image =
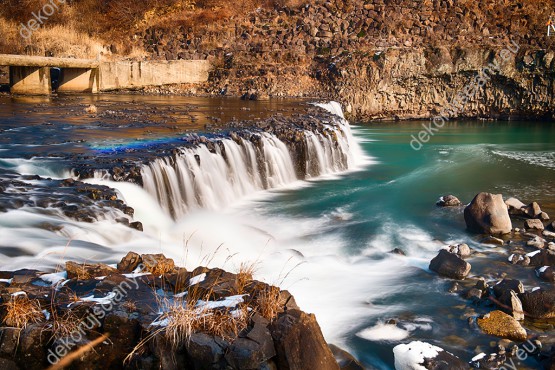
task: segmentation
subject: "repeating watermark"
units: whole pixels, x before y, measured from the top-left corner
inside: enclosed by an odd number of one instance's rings
[[[503,364],[498,370],[517,370],[523,361],[526,361],[530,356],[534,354],[537,349],[536,345],[529,340],[525,343],[520,346],[516,352],[516,365],[515,363],[515,359],[512,357]],[[527,348],[527,344],[530,344],[531,348]]]
[[[414,150],[418,151],[443,127],[450,117],[457,117],[464,109],[467,103],[476,96],[477,93],[491,80],[492,76],[500,72],[502,64],[510,60],[512,55],[516,55],[520,47],[515,41],[511,40],[511,44],[500,51],[498,56],[490,63],[481,69],[473,79],[462,89],[458,92],[449,104],[440,111],[439,115],[435,116],[428,124],[422,124],[423,129],[416,135],[411,135],[410,145]]]
[[[46,4],[37,12],[39,13],[32,12],[33,17],[26,23],[21,23],[20,32],[20,36],[25,39],[29,39],[32,35],[34,31],[38,30],[49,18],[60,9],[60,5],[66,4],[66,0],[51,0]]]
[[[48,362],[53,365],[61,361],[62,358],[69,354],[74,347],[86,339],[86,332],[101,326],[101,321],[110,312],[114,309],[114,304],[120,303],[128,294],[128,292],[134,289],[138,289],[139,285],[136,279],[139,275],[135,275],[131,278],[127,278],[111,290],[105,298],[94,300],[98,303],[93,306],[92,312],[79,322],[76,329],[67,336],[58,340],[58,344],[52,349],[49,349],[47,357]],[[140,265],[136,271],[141,271],[144,266]]]

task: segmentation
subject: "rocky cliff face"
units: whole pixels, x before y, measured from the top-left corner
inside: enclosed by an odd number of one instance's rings
[[[203,90],[210,94],[270,96],[307,96],[338,99],[348,107],[355,118],[380,119],[402,119],[434,117],[484,68],[496,60],[503,49],[514,50],[461,110],[449,117],[513,118],[518,117],[551,118],[553,93],[553,53],[546,50],[553,45],[553,39],[547,37],[546,21],[555,5],[553,1],[525,2],[510,4],[492,0],[479,3],[461,0],[439,1],[378,0],[372,1],[351,0],[347,1],[314,1],[302,6],[287,6],[271,9],[260,8],[241,19],[228,19],[210,27],[201,25],[164,29],[150,28],[136,35],[142,46],[156,58],[169,59],[207,58],[213,61],[215,67],[209,84]]]

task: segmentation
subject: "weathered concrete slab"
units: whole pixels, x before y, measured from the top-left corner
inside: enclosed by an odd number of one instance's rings
[[[98,93],[100,84],[99,77],[99,68],[92,69],[82,68],[66,68],[61,71],[59,83],[57,91],[62,92],[94,93]]]
[[[47,95],[51,94],[51,82],[50,67],[28,67],[10,66],[10,90],[12,94],[33,95]]]
[[[202,83],[208,80],[211,63],[205,60],[177,60],[175,61],[157,61],[135,62],[130,61],[120,62],[103,62],[100,66],[100,90],[105,91],[129,88],[137,88],[149,86],[158,86],[170,84],[191,83]]]

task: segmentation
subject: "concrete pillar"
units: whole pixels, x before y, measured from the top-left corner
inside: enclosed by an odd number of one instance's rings
[[[57,92],[67,92],[90,93],[97,93],[99,89],[99,72],[98,68],[91,69],[89,68],[62,68]]]
[[[10,66],[10,90],[12,94],[31,95],[49,95],[52,91],[51,86],[50,67],[18,67]]]

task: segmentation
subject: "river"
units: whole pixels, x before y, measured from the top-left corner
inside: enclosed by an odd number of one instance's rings
[[[382,369],[393,369],[393,346],[402,342],[421,340],[434,343],[467,360],[481,351],[488,351],[491,339],[468,327],[467,317],[487,312],[486,307],[473,307],[457,295],[448,293],[451,282],[427,270],[429,262],[443,245],[464,242],[481,253],[472,259],[473,272],[495,280],[498,266],[525,280],[527,288],[545,285],[535,278],[532,271],[505,266],[509,251],[480,243],[480,239],[466,231],[461,209],[436,208],[435,201],[444,194],[454,194],[467,204],[480,190],[516,197],[527,203],[537,201],[548,214],[555,215],[555,125],[542,122],[484,122],[449,123],[418,152],[409,146],[411,135],[419,133],[422,123],[353,123],[348,130],[349,169],[331,168],[303,182],[283,174],[271,190],[260,191],[260,187],[233,189],[231,185],[212,189],[214,202],[172,210],[167,207],[179,197],[162,203],[152,165],[150,175],[154,180],[142,187],[131,183],[110,181],[100,174],[87,182],[114,187],[122,200],[135,209],[134,219],[143,222],[144,233],[112,221],[121,214],[116,210],[93,223],[79,222],[57,213],[26,206],[0,213],[0,269],[35,268],[50,269],[68,259],[116,263],[126,252],[163,253],[190,269],[202,264],[236,270],[244,260],[256,263],[255,277],[291,291],[302,309],[315,314],[327,340],[347,348],[366,365]],[[179,146],[179,136],[211,130],[233,120],[266,118],[276,113],[290,115],[303,110],[304,101],[243,102],[236,100],[119,95],[75,96],[48,98],[0,99],[0,170],[5,179],[21,178],[15,174],[60,178],[71,176],[71,160],[63,155],[70,152],[74,158],[102,156],[118,160],[130,148],[161,144]],[[84,107],[90,103],[99,107],[96,115],[84,113]],[[389,253],[396,247],[404,251],[406,256]],[[43,180],[24,178],[31,186]],[[392,318],[398,326],[383,325]],[[147,150],[154,161],[157,153]],[[286,162],[276,167],[287,170]],[[41,196],[31,191],[29,197]],[[273,155],[280,156],[278,146]],[[57,227],[44,227],[45,222]]]

